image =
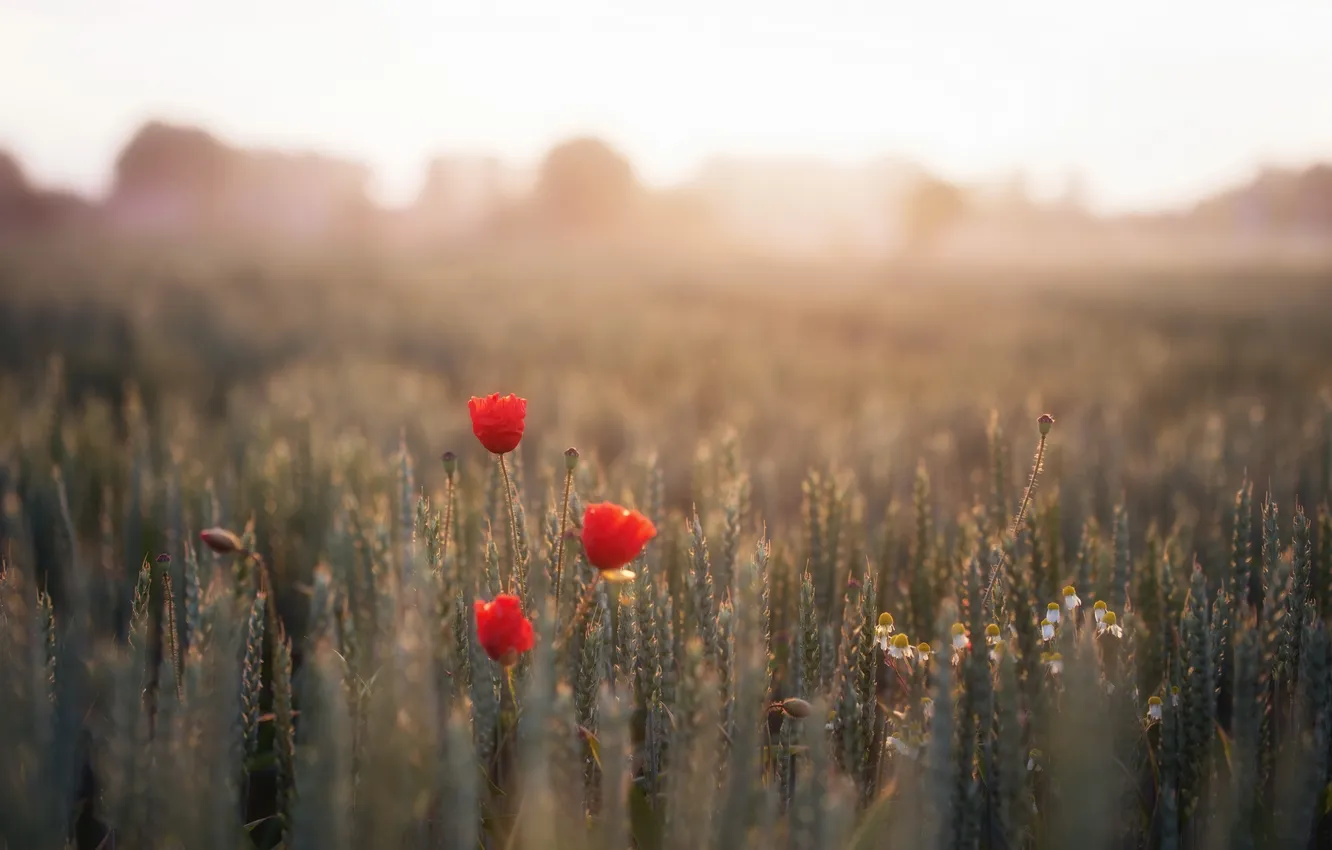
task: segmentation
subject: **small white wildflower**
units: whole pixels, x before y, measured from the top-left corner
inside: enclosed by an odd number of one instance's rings
[[[1150,721],[1160,721],[1162,717],[1162,699],[1158,696],[1151,696],[1148,700],[1147,716]]]
[[[888,649],[888,654],[895,659],[909,659],[914,655],[915,649],[909,644],[909,639],[905,633],[898,633],[892,639],[891,644]]]
[[[918,748],[897,737],[893,736],[887,739],[886,743],[895,751],[900,754],[912,759],[916,758],[918,754]]]
[[[1062,673],[1063,665],[1062,653],[1055,652],[1048,655],[1045,659],[1047,667],[1051,673],[1058,675]]]
[[[1093,614],[1095,621],[1097,624],[1101,623],[1107,611],[1107,606],[1104,600],[1098,600],[1093,607]]]
[[[1004,641],[1000,640],[996,640],[992,646],[989,655],[991,662],[998,663],[1004,653],[1005,647]]]
[[[1074,586],[1069,585],[1064,587],[1062,591],[1065,608],[1070,612],[1074,611],[1081,605],[1081,601],[1076,592]]]
[[[1055,635],[1055,624],[1047,620],[1042,623],[1041,628],[1042,639],[1045,641],[1049,641],[1053,639]]]
[[[916,654],[922,663],[927,663],[932,655],[933,653],[932,649],[929,643],[923,642],[916,647]]]
[[[931,697],[923,697],[921,700],[921,705],[923,717],[928,720],[932,718],[934,711],[934,703]]]
[[[875,640],[877,644],[882,651],[888,651],[890,639],[895,629],[892,615],[886,612],[879,614],[878,622],[875,628]]]
[[[1046,621],[1057,625],[1060,621],[1061,613],[1058,603],[1052,602],[1047,605]]]
[[[966,633],[965,626],[961,623],[955,623],[952,627],[951,631],[953,648],[959,652],[967,648],[969,641]]]
[[[1178,686],[1173,686],[1171,690],[1171,701],[1172,707],[1178,707],[1180,703],[1179,690]]]
[[[1116,638],[1123,638],[1123,628],[1117,624],[1117,615],[1112,611],[1107,611],[1097,626],[1097,636],[1107,633]]]
[[[986,626],[985,632],[987,644],[993,646],[1001,641],[1001,630],[997,624],[992,623]]]
[[[1029,751],[1029,755],[1027,763],[1027,769],[1029,772],[1043,770],[1039,762],[1039,761],[1042,756],[1040,749],[1033,749]]]

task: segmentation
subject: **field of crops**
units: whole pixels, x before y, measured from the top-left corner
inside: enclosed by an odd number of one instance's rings
[[[1224,272],[949,273],[814,265],[545,257],[230,256],[220,253],[84,249],[8,251],[0,267],[0,849],[513,848],[800,848],[1314,848],[1332,843],[1332,274],[1275,268]],[[514,411],[472,415],[468,399],[498,392],[527,399],[517,447]]]

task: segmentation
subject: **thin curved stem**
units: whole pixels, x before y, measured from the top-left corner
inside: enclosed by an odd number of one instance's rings
[[[505,499],[508,511],[510,523],[510,541],[512,561],[512,566],[509,578],[510,592],[519,590],[518,583],[520,568],[520,555],[518,543],[518,529],[514,504],[515,495],[511,483],[504,454],[499,454],[499,460],[505,491]]]
[[[443,538],[441,542],[440,554],[441,570],[447,562],[452,529],[455,497],[455,473],[449,473],[446,478],[445,504],[443,518]]]
[[[557,650],[566,646],[575,634],[580,623],[587,618],[595,602],[600,577],[599,575],[589,583],[581,598],[569,623],[556,645]]]
[[[1009,530],[1008,538],[1015,541],[1019,530],[1024,520],[1032,498],[1042,466],[1046,446],[1047,436],[1042,434],[1039,440],[1029,481],[1018,511]],[[991,602],[992,591],[1007,560],[1007,552],[1001,549],[992,569],[982,600],[982,606]]]
[[[554,580],[554,591],[556,610],[558,611],[562,593],[564,565],[570,506],[574,474],[574,469],[568,469],[566,472],[559,529],[559,535]]]

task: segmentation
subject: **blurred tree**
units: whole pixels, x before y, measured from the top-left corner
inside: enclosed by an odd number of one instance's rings
[[[5,151],[0,151],[0,238],[49,229],[87,223],[92,215],[92,208],[87,201],[70,192],[46,190],[30,182],[17,158]]]
[[[179,189],[205,192],[214,189],[225,180],[231,165],[231,154],[227,147],[206,131],[197,128],[172,126],[158,121],[151,121],[140,128],[118,155],[115,166],[115,184],[117,193],[170,186]]]
[[[136,229],[176,234],[207,233],[233,238],[287,239],[340,238],[371,234],[378,225],[378,212],[368,194],[371,170],[360,163],[311,152],[245,148],[229,145],[203,129],[151,121],[142,126],[122,149],[116,161],[114,189],[110,205],[115,219]]]
[[[21,197],[29,192],[28,182],[22,168],[16,158],[5,151],[0,151],[0,203],[5,203],[14,198]]]
[[[31,217],[32,193],[22,168],[15,157],[4,151],[0,151],[0,238],[26,230]]]
[[[1247,183],[1227,189],[1197,202],[1186,216],[1194,222],[1218,226],[1240,226],[1256,230],[1299,230],[1321,232],[1332,230],[1332,165],[1316,164],[1303,169],[1265,168]]]
[[[23,171],[16,158],[4,151],[0,151],[0,234],[13,231],[24,225],[30,203],[31,192]]]
[[[950,182],[927,174],[922,176],[907,192],[902,202],[902,219],[904,231],[903,251],[909,255],[919,255],[928,251],[946,231],[954,226],[968,214],[970,204],[964,190]]]
[[[606,230],[618,225],[634,211],[640,192],[638,180],[628,159],[599,138],[581,137],[561,143],[548,153],[541,167],[536,190],[536,200],[546,220],[558,226],[582,230]]]

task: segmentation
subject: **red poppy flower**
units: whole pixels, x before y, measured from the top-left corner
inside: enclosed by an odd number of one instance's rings
[[[513,451],[520,443],[524,430],[527,400],[511,394],[502,398],[497,392],[484,398],[472,397],[468,403],[474,434],[485,448],[493,454],[502,454]]]
[[[490,658],[507,667],[515,664],[519,655],[532,649],[535,640],[533,626],[523,613],[519,599],[511,594],[499,594],[490,602],[476,600],[474,604],[478,639],[483,649]]]
[[[648,541],[655,537],[656,529],[653,523],[641,513],[612,503],[589,504],[585,512],[581,537],[588,562],[600,571],[603,577],[612,581],[625,580],[633,577],[633,572],[623,568],[639,555]]]

